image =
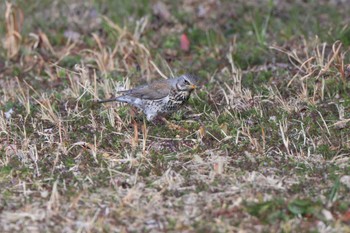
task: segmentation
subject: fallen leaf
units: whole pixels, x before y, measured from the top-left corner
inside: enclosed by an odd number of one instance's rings
[[[186,34],[182,34],[180,40],[181,50],[185,51],[185,52],[189,51],[190,47],[190,42]]]

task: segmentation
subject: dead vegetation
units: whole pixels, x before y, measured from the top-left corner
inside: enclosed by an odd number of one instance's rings
[[[30,9],[36,12],[26,12],[23,3],[7,3],[0,7],[4,20],[0,25],[3,33],[0,55],[0,223],[1,232],[257,232],[348,232],[350,219],[349,178],[349,141],[349,68],[346,12],[344,8],[336,14],[344,14],[338,22],[332,12],[340,6],[349,8],[340,1],[321,2],[322,15],[317,14],[315,3],[295,2],[296,6],[278,1],[270,1],[268,9],[262,10],[259,1],[183,1],[176,5],[170,1],[150,3],[119,1],[107,1],[103,4],[77,2],[68,6],[55,1],[39,12],[40,4]],[[154,79],[181,74],[190,70],[201,77],[203,85],[194,95],[187,106],[169,118],[166,125],[145,122],[141,114],[120,103],[97,105],[96,101],[114,96],[116,92]],[[332,25],[327,32],[339,33],[331,39],[322,31],[313,31],[317,24],[312,24],[317,16],[323,25]],[[305,35],[300,32],[299,15],[308,10],[308,31]],[[57,18],[52,9],[67,9],[67,26]],[[35,16],[46,20],[37,22]],[[119,12],[122,18],[113,18]],[[89,26],[81,26],[90,21]]]

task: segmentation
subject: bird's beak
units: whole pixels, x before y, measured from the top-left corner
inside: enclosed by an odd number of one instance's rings
[[[196,85],[192,84],[190,85],[190,89],[196,89],[198,87]]]

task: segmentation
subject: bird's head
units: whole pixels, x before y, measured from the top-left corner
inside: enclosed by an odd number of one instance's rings
[[[197,88],[198,88],[198,77],[190,74],[186,74],[177,78],[176,86],[178,90],[183,91],[188,91],[190,92]]]

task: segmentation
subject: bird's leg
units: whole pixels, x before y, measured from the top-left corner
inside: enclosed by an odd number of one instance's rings
[[[147,154],[146,145],[147,141],[148,131],[146,123],[146,120],[144,116],[143,118],[143,124],[141,129],[143,138],[142,143],[142,154],[145,156]]]
[[[152,123],[155,125],[160,125],[165,123],[163,119],[163,117],[157,116],[155,117],[154,118],[151,122]]]
[[[134,119],[133,122],[134,135],[132,139],[132,144],[131,142],[132,146],[131,144],[133,150],[137,147],[138,141],[138,126],[136,121]]]
[[[131,107],[129,111],[131,118],[132,121],[136,121],[138,123],[142,122],[142,118],[137,114],[138,112],[138,108],[134,107]]]
[[[131,116],[134,132],[134,137],[132,139],[132,145],[131,145],[133,149],[135,149],[138,143],[138,125],[135,119],[135,112],[133,108],[129,111],[131,112]]]

